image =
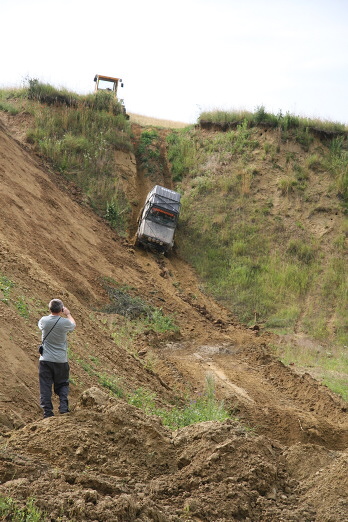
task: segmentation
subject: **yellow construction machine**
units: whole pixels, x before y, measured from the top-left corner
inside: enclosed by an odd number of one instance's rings
[[[123,87],[123,82],[121,78],[117,78],[103,75],[96,74],[94,78],[95,86],[95,93],[101,90],[110,91],[117,100],[121,103],[123,112],[128,119],[130,117],[126,113],[126,109],[124,105],[124,99],[118,99],[117,94],[118,86]]]

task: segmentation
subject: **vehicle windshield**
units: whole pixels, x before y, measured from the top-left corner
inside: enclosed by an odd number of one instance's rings
[[[98,90],[104,90],[111,91],[115,90],[114,82],[101,79],[99,79],[98,88]]]
[[[147,214],[147,218],[160,224],[171,227],[175,227],[176,221],[176,214],[160,208],[158,207],[153,207],[151,208],[150,208]]]

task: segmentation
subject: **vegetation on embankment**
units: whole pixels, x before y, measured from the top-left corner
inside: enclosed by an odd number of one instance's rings
[[[224,111],[218,110],[207,112],[202,112],[198,120],[201,127],[212,128],[218,130],[225,130],[235,128],[243,123],[249,127],[279,128],[284,132],[297,130],[297,139],[302,140],[301,135],[304,131],[306,134],[310,131],[315,134],[326,136],[343,135],[347,134],[348,128],[342,123],[302,117],[294,115],[288,112],[284,115],[281,110],[277,115],[266,112],[265,107],[260,105],[254,112],[244,111]]]
[[[168,138],[168,156],[172,166],[173,177],[183,195],[178,242],[180,252],[195,268],[210,292],[232,310],[242,322],[252,323],[256,320],[270,329],[285,333],[299,331],[321,340],[333,339],[348,345],[347,307],[348,303],[348,278],[346,268],[348,248],[347,242],[348,230],[348,161],[346,133],[321,142],[305,127],[296,126],[285,130],[280,126],[274,129],[250,126],[246,118],[237,128],[224,131],[206,131],[198,127],[172,133]]]
[[[196,270],[208,292],[230,309],[240,321],[250,325],[256,322],[275,333],[308,337],[317,340],[310,347],[290,342],[274,347],[275,353],[285,364],[293,363],[308,370],[347,400],[348,349],[348,177],[347,129],[343,125],[301,119],[288,115],[285,119],[269,115],[261,107],[254,115],[210,114],[213,125],[205,124],[174,132],[168,136],[168,154],[176,187],[182,194],[182,209],[177,237],[178,251]],[[209,122],[209,115],[200,116],[200,122]]]
[[[0,91],[0,109],[13,115],[23,110],[32,115],[32,127],[27,134],[27,139],[52,165],[54,169],[76,184],[83,192],[89,203],[96,212],[107,219],[120,233],[125,234],[130,207],[119,180],[115,174],[115,150],[133,150],[131,139],[131,127],[123,112],[122,106],[109,92],[101,91],[96,94],[82,96],[42,83],[35,79],[29,79],[27,88],[5,91]]]

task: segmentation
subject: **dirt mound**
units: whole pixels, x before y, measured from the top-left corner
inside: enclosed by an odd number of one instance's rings
[[[0,493],[24,499],[34,495],[38,500],[37,504],[55,520],[64,512],[66,519],[112,521],[124,520],[163,521],[196,520],[293,520],[344,520],[347,505],[341,493],[347,485],[347,456],[312,445],[294,446],[287,451],[280,445],[243,427],[239,422],[230,420],[223,423],[207,422],[181,429],[173,433],[163,427],[157,418],[149,417],[120,399],[113,399],[95,387],[85,391],[71,414],[30,424],[11,435],[1,453],[1,474],[4,485],[0,487]]]
[[[197,521],[225,522],[234,520],[331,522],[348,520],[347,462],[348,428],[346,404],[307,374],[301,375],[274,359],[269,344],[278,340],[262,331],[248,329],[236,323],[232,314],[203,294],[193,271],[178,257],[165,258],[134,248],[91,212],[77,188],[52,171],[20,141],[25,117],[1,116],[5,125],[0,125],[1,226],[0,231],[0,322],[2,369],[0,376],[0,494],[10,496],[23,503],[30,496],[53,520],[144,521]],[[71,394],[72,413],[43,420],[38,406],[37,347],[39,340],[37,321],[46,311],[46,303],[53,297],[61,297],[72,311],[78,326],[70,341],[72,377]],[[233,419],[222,423],[202,423],[171,433],[155,416],[148,416],[122,399],[111,398],[101,389],[100,376],[104,372],[117,377],[127,391],[142,387],[155,393],[160,404],[167,406],[189,391],[193,398],[202,393],[207,375],[214,376],[217,396],[225,401]],[[111,280],[126,286],[136,295],[174,318],[181,331],[170,336],[149,331],[137,337],[138,353],[133,353],[111,336],[110,324],[122,327],[123,317],[101,311],[110,302],[104,283]],[[139,188],[146,185],[132,155],[123,154],[117,160],[125,182],[130,184],[134,200]],[[151,354],[157,361],[152,369],[147,358]]]

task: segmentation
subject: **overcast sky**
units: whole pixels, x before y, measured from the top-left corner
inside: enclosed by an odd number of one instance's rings
[[[0,40],[1,48],[0,87],[21,87],[26,76],[83,94],[94,92],[94,74],[122,77],[125,86],[118,94],[124,99],[127,110],[136,114],[193,123],[203,110],[253,110],[262,105],[271,113],[284,112],[348,124],[348,0],[176,0],[171,2],[163,0],[0,0],[1,24]]]

